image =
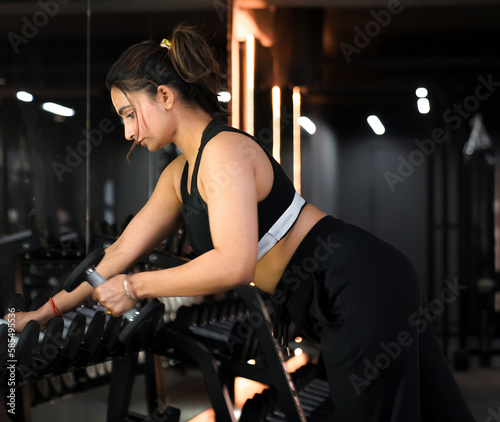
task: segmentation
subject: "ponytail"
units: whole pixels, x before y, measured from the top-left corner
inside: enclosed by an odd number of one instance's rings
[[[129,47],[112,66],[107,76],[106,83],[108,89],[115,87],[125,92],[144,90],[152,95],[156,95],[158,85],[169,85],[176,89],[186,101],[196,103],[215,119],[222,121],[227,117],[227,111],[222,108],[218,99],[218,94],[225,84],[226,78],[217,59],[204,37],[193,27],[182,24],[175,27],[169,44],[147,41]]]

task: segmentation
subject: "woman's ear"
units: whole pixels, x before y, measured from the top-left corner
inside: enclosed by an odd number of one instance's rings
[[[169,87],[165,85],[161,85],[159,86],[158,87],[158,93],[159,99],[164,107],[169,111],[172,107],[174,103],[174,91]]]

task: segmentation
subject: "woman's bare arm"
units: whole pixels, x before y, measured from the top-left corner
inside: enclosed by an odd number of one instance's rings
[[[179,184],[180,173],[185,162],[184,157],[180,156],[170,164],[166,168],[161,175],[153,193],[145,205],[130,222],[120,237],[105,251],[105,255],[96,270],[105,278],[124,272],[140,258],[149,252],[169,235],[175,231],[181,223],[181,203],[175,186]],[[59,311],[64,314],[82,304],[92,295],[93,289],[88,283],[84,282],[70,294],[64,290],[54,295],[53,300]],[[54,315],[51,305],[48,301],[38,311],[16,314],[16,331],[21,331],[29,320],[36,319],[43,328]]]
[[[208,206],[210,228],[214,249],[209,251],[179,267],[134,274],[128,277],[132,292],[139,298],[175,296],[192,296],[209,294],[229,289],[252,281],[257,260],[258,227],[257,218],[257,190],[255,164],[255,159],[251,159],[235,146],[235,143],[247,141],[229,136],[215,138],[206,146],[200,166],[198,185]],[[118,314],[125,312],[133,305],[123,293],[123,274],[112,278],[96,289],[94,297]]]

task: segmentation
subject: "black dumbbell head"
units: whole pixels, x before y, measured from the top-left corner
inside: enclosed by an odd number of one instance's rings
[[[118,340],[118,336],[122,325],[123,318],[119,317],[114,317],[110,315],[107,315],[105,329],[103,335],[103,345],[108,351],[112,351],[116,344]]]
[[[54,361],[54,360],[58,355],[60,350],[63,345],[63,335],[64,325],[62,317],[54,317],[49,322],[46,329],[43,332],[43,337],[40,342],[40,348],[38,354],[33,358],[39,360],[47,366]]]
[[[35,311],[37,310],[46,303],[49,299],[49,294],[46,292],[40,292],[32,299],[29,307],[29,311]]]
[[[19,340],[16,346],[16,359],[18,364],[26,367],[30,365],[38,344],[39,335],[40,331],[40,326],[38,322],[34,320],[30,320],[25,326],[23,330],[19,335]]]
[[[85,337],[84,338],[84,348],[93,356],[97,351],[102,339],[106,322],[105,313],[101,311],[96,311],[92,317],[87,317],[89,320]]]
[[[82,281],[85,281],[85,270],[89,267],[97,265],[104,256],[104,247],[98,247],[89,253],[85,259],[76,267],[66,279],[63,286],[64,290],[70,292],[80,285]]]
[[[10,298],[8,302],[4,311],[4,314],[10,313],[12,308],[14,311],[12,312],[24,312],[25,310],[25,303],[23,295],[19,293],[14,293]]]
[[[154,335],[161,321],[163,321],[163,317],[165,310],[164,304],[157,299],[154,299],[146,304],[134,318],[131,322],[126,322],[126,324],[119,334],[119,341],[124,344],[129,344],[132,339],[137,335],[146,333],[150,333]]]
[[[71,362],[76,356],[81,347],[84,338],[85,332],[85,326],[86,320],[84,315],[77,314],[70,320],[68,324],[68,328],[65,334],[63,342],[62,354],[67,357]]]

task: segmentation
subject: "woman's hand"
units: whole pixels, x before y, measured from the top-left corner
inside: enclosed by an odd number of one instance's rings
[[[97,301],[113,316],[119,316],[131,309],[135,304],[126,294],[124,287],[124,280],[127,275],[119,274],[107,280],[96,288],[93,293],[92,298]]]
[[[37,311],[25,312],[17,312],[12,314],[8,314],[4,316],[4,320],[12,321],[14,325],[15,332],[20,333],[24,328],[29,321],[33,320],[37,321],[40,325],[40,329],[43,330],[47,327],[47,325],[51,318],[47,318],[46,314],[38,310]]]

